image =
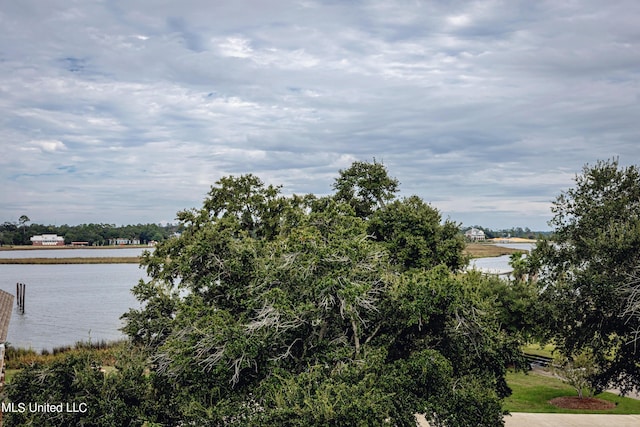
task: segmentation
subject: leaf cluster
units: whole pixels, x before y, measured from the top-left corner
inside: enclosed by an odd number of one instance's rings
[[[623,167],[615,159],[585,166],[581,175],[576,177],[575,186],[560,195],[554,203],[552,224],[555,228],[554,238],[541,242],[532,255],[541,270],[541,301],[546,313],[547,338],[554,339],[564,354],[570,356],[589,349],[601,371],[591,379],[601,388],[614,384],[626,390],[640,387],[640,366],[637,362],[639,353],[636,343],[640,326],[640,319],[632,308],[633,278],[640,265],[640,173],[635,166]]]

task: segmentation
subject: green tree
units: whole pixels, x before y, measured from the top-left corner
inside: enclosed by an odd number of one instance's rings
[[[600,161],[594,166],[587,165],[575,180],[575,187],[563,192],[555,201],[552,210],[555,214],[550,224],[556,229],[552,239],[541,241],[532,256],[541,269],[540,282],[542,307],[546,307],[547,337],[555,339],[565,355],[579,354],[584,350],[590,350],[600,371],[593,381],[600,389],[614,384],[625,390],[640,389],[640,366],[637,361],[640,355],[637,342],[640,319],[628,313],[630,299],[629,282],[640,265],[640,175],[636,166],[621,167],[617,160]]]
[[[457,271],[466,265],[468,260],[462,253],[465,245],[463,237],[459,234],[459,225],[448,220],[442,224],[440,213],[417,196],[413,196],[400,200],[396,200],[375,211],[368,222],[368,231],[378,240],[384,243],[394,262],[406,268],[431,268],[443,263],[453,271]]]
[[[288,426],[415,425],[414,413],[426,413],[433,425],[499,425],[503,422],[500,401],[509,391],[504,380],[506,365],[518,360],[518,342],[501,328],[496,312],[483,309],[489,304],[456,273],[458,262],[447,262],[458,247],[445,244],[450,235],[439,229],[439,214],[412,198],[411,203],[421,207],[415,216],[403,203],[378,207],[379,212],[389,208],[390,219],[406,219],[402,233],[425,226],[422,237],[432,244],[424,265],[406,267],[410,255],[399,258],[391,254],[393,238],[381,230],[377,240],[370,236],[370,214],[340,197],[282,196],[277,187],[267,186],[252,175],[221,179],[211,190],[201,209],[179,212],[184,229],[180,237],[167,240],[142,259],[151,280],[141,282],[133,289],[143,308],[127,312],[125,331],[149,355],[156,396],[170,396],[175,412],[156,413],[155,419],[168,425],[277,425]],[[380,188],[368,188],[369,193],[390,201],[383,179]]]
[[[513,269],[512,275],[513,275],[515,281],[522,281],[526,278],[530,281],[532,273],[530,264],[528,259],[523,252],[514,252],[509,257],[509,264]]]
[[[31,221],[28,216],[24,215],[21,215],[19,219],[19,224],[23,231],[22,234],[22,240],[21,244],[27,244],[28,241],[26,235],[26,224]]]
[[[3,223],[0,227],[2,231],[1,237],[2,239],[2,244],[12,245],[18,243],[19,236],[18,235],[18,228],[16,224],[8,221]]]
[[[539,334],[540,314],[538,303],[538,290],[535,283],[522,280],[515,280],[509,281],[496,276],[483,274],[478,271],[470,271],[461,276],[467,289],[475,295],[474,299],[482,304],[481,309],[496,319],[501,330],[512,338],[528,342]]]
[[[377,163],[374,158],[373,163],[365,162],[355,162],[347,169],[339,171],[339,176],[335,181],[333,187],[336,192],[334,196],[337,200],[347,202],[354,208],[357,217],[367,218],[378,208],[384,207],[386,203],[393,199],[398,189],[399,184],[398,180],[389,176],[387,171],[382,163]]]
[[[593,379],[597,376],[598,370],[593,355],[588,351],[584,351],[574,356],[570,357],[560,354],[555,357],[552,366],[552,371],[566,383],[575,388],[579,398],[583,398],[586,393],[589,398],[594,395]]]

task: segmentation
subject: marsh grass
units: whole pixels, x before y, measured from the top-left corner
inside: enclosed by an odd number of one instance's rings
[[[498,246],[490,243],[467,243],[465,248],[464,253],[472,258],[495,257],[505,255],[507,255],[518,252],[526,252],[521,249],[517,249]]]
[[[10,370],[15,371],[31,365],[35,363],[46,364],[51,363],[59,359],[64,358],[67,354],[87,351],[91,352],[106,365],[113,365],[117,353],[123,346],[126,341],[116,341],[110,342],[103,340],[92,342],[82,341],[77,343],[73,346],[62,346],[56,347],[51,350],[43,349],[40,353],[33,349],[15,348],[8,344],[5,354],[5,365],[8,372]]]

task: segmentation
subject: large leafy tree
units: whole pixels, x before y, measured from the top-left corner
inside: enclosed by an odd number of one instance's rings
[[[549,311],[547,328],[548,336],[554,338],[568,357],[589,349],[599,368],[599,374],[593,379],[600,388],[613,384],[627,390],[633,388],[640,389],[640,349],[637,342],[640,320],[629,308],[633,300],[632,283],[640,265],[640,174],[636,166],[621,167],[617,159],[585,166],[581,175],[576,177],[574,187],[561,194],[554,203],[553,210],[555,215],[551,222],[555,230],[554,237],[538,245],[532,257],[541,269],[542,299]]]
[[[163,243],[143,261],[151,278],[133,289],[145,308],[126,313],[126,333],[148,350],[155,378],[165,378],[162,395],[171,395],[177,410],[164,420],[167,424],[194,423],[201,425],[415,425],[414,413],[426,413],[434,425],[494,425],[502,423],[500,400],[509,392],[503,379],[506,365],[518,358],[517,343],[502,331],[498,317],[479,296],[480,277],[472,285],[454,274],[463,260],[455,224],[440,225],[439,213],[416,198],[390,203],[394,182],[380,165],[356,165],[352,170],[383,172],[376,187],[371,182],[363,199],[369,210],[339,194],[329,197],[302,196],[282,197],[277,187],[266,186],[255,176],[229,177],[219,181],[211,190],[201,209],[181,212],[179,216],[185,227],[181,237]],[[400,240],[413,231],[423,241],[408,243]]]

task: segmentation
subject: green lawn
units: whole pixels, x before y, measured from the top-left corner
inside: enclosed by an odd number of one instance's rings
[[[537,343],[530,343],[522,347],[525,353],[540,356],[553,358],[556,355],[553,353],[556,347],[552,344],[547,344],[543,346]]]
[[[555,397],[566,396],[576,396],[577,392],[572,387],[565,384],[558,379],[533,373],[511,373],[507,374],[507,382],[514,392],[509,398],[505,399],[504,408],[510,412],[553,413],[585,413],[586,411],[562,409],[552,405],[547,402]],[[640,400],[622,397],[606,392],[595,396],[595,397],[616,403],[616,407],[610,410],[588,411],[589,413],[630,414],[640,414]]]

